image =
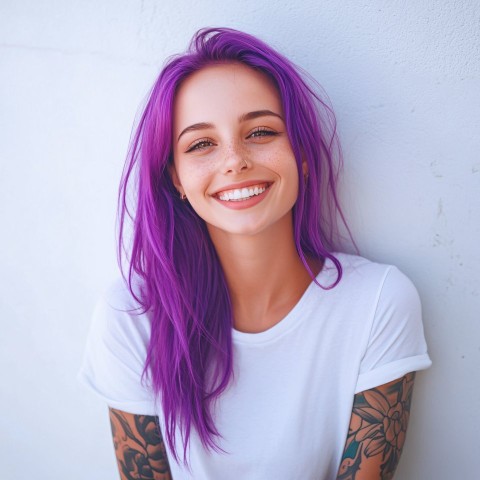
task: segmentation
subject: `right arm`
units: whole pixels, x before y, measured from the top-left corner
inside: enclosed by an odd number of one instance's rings
[[[121,480],[172,480],[171,474],[164,442],[156,416],[140,415],[131,414],[117,409],[109,408],[109,413],[115,452]]]

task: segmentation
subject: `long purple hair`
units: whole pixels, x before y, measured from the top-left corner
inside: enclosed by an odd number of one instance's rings
[[[169,59],[153,86],[131,142],[120,185],[118,202],[119,226],[118,259],[122,273],[132,294],[150,318],[151,334],[143,375],[148,377],[156,400],[161,402],[166,430],[164,434],[175,460],[179,461],[174,432],[178,427],[182,435],[184,464],[188,465],[186,452],[193,426],[205,448],[223,452],[215,440],[222,435],[215,426],[211,410],[212,404],[226,389],[232,376],[232,338],[233,316],[229,293],[221,266],[204,222],[188,203],[181,200],[172,182],[168,167],[173,162],[172,147],[172,114],[175,95],[180,83],[193,73],[216,62],[240,62],[266,75],[272,80],[280,95],[288,134],[299,172],[299,195],[293,209],[294,239],[299,256],[312,277],[316,281],[306,261],[307,256],[322,260],[329,258],[337,268],[336,282],[323,288],[334,288],[343,276],[340,262],[332,253],[337,232],[336,218],[340,217],[349,232],[337,198],[336,181],[341,158],[332,111],[316,92],[315,82],[283,56],[266,44],[253,36],[229,28],[209,28],[199,30],[194,36],[186,53]],[[125,247],[126,215],[131,219],[133,229],[130,247]],[[135,212],[128,209],[129,186],[133,182]],[[122,266],[122,253],[127,256],[130,248],[128,281]],[[307,161],[309,176],[305,183],[302,168],[302,160]],[[139,279],[140,291],[134,292],[133,279]]]

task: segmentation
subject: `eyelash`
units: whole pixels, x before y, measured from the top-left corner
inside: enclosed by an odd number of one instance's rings
[[[263,134],[258,136],[273,136],[278,135],[278,133],[265,127],[256,127],[253,132],[248,136],[250,137],[255,136],[256,133],[261,133]]]
[[[247,138],[252,138],[250,137],[257,138],[267,136],[274,136],[278,135],[278,133],[265,127],[256,127],[253,132],[250,133]],[[199,140],[190,146],[186,152],[187,153],[197,150],[201,150],[208,147],[209,145],[200,146],[206,144],[214,144],[211,140],[207,138],[203,138]],[[262,134],[260,135],[254,135],[256,134]]]
[[[204,148],[207,148],[207,146],[203,147],[200,147],[200,145],[209,143],[213,143],[212,141],[207,138],[203,138],[205,139],[201,139],[194,143],[191,147],[187,149],[187,153],[196,150],[200,150]]]

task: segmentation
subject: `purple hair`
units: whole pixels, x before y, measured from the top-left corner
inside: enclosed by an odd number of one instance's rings
[[[299,172],[299,195],[293,209],[294,239],[299,256],[312,277],[316,281],[305,258],[331,259],[337,270],[336,282],[324,288],[334,288],[343,276],[340,262],[332,253],[335,237],[337,212],[349,231],[339,205],[336,190],[336,179],[341,160],[333,113],[310,85],[315,83],[283,56],[253,36],[228,28],[200,29],[194,36],[186,53],[169,59],[155,82],[131,142],[119,190],[118,207],[120,227],[119,231],[118,258],[123,277],[122,252],[126,254],[124,228],[127,214],[133,223],[133,240],[129,265],[128,287],[151,321],[151,335],[143,374],[148,376],[156,399],[161,401],[166,429],[166,439],[174,457],[178,461],[174,431],[178,426],[182,434],[184,464],[188,465],[186,454],[192,426],[206,449],[224,451],[215,443],[215,437],[221,437],[211,414],[212,403],[225,391],[233,374],[232,363],[232,338],[233,316],[229,293],[221,266],[204,222],[188,203],[181,200],[172,182],[167,166],[173,162],[172,147],[172,113],[175,94],[179,86],[189,75],[211,64],[221,62],[240,62],[266,74],[274,83],[280,95],[288,134]],[[133,216],[127,205],[127,189],[134,171],[135,175],[134,191],[136,206]],[[136,296],[132,283],[134,276],[140,279],[140,294]],[[308,182],[303,181],[302,160],[308,163]]]

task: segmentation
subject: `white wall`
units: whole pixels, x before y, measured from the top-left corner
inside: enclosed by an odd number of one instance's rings
[[[0,136],[0,290],[1,333],[0,338],[0,458],[2,479],[117,479],[105,406],[75,384],[92,307],[100,291],[117,274],[114,231],[116,191],[135,113],[166,56],[183,49],[193,32],[201,26],[232,26],[260,36],[312,73],[326,89],[336,110],[345,156],[343,192],[347,215],[363,255],[375,260],[397,264],[416,283],[423,300],[425,329],[434,366],[418,376],[409,436],[397,480],[444,480],[476,478],[480,396],[479,250],[480,230],[480,114],[480,3],[474,0],[370,1],[217,1],[92,0],[77,2],[62,0],[0,0]]]

